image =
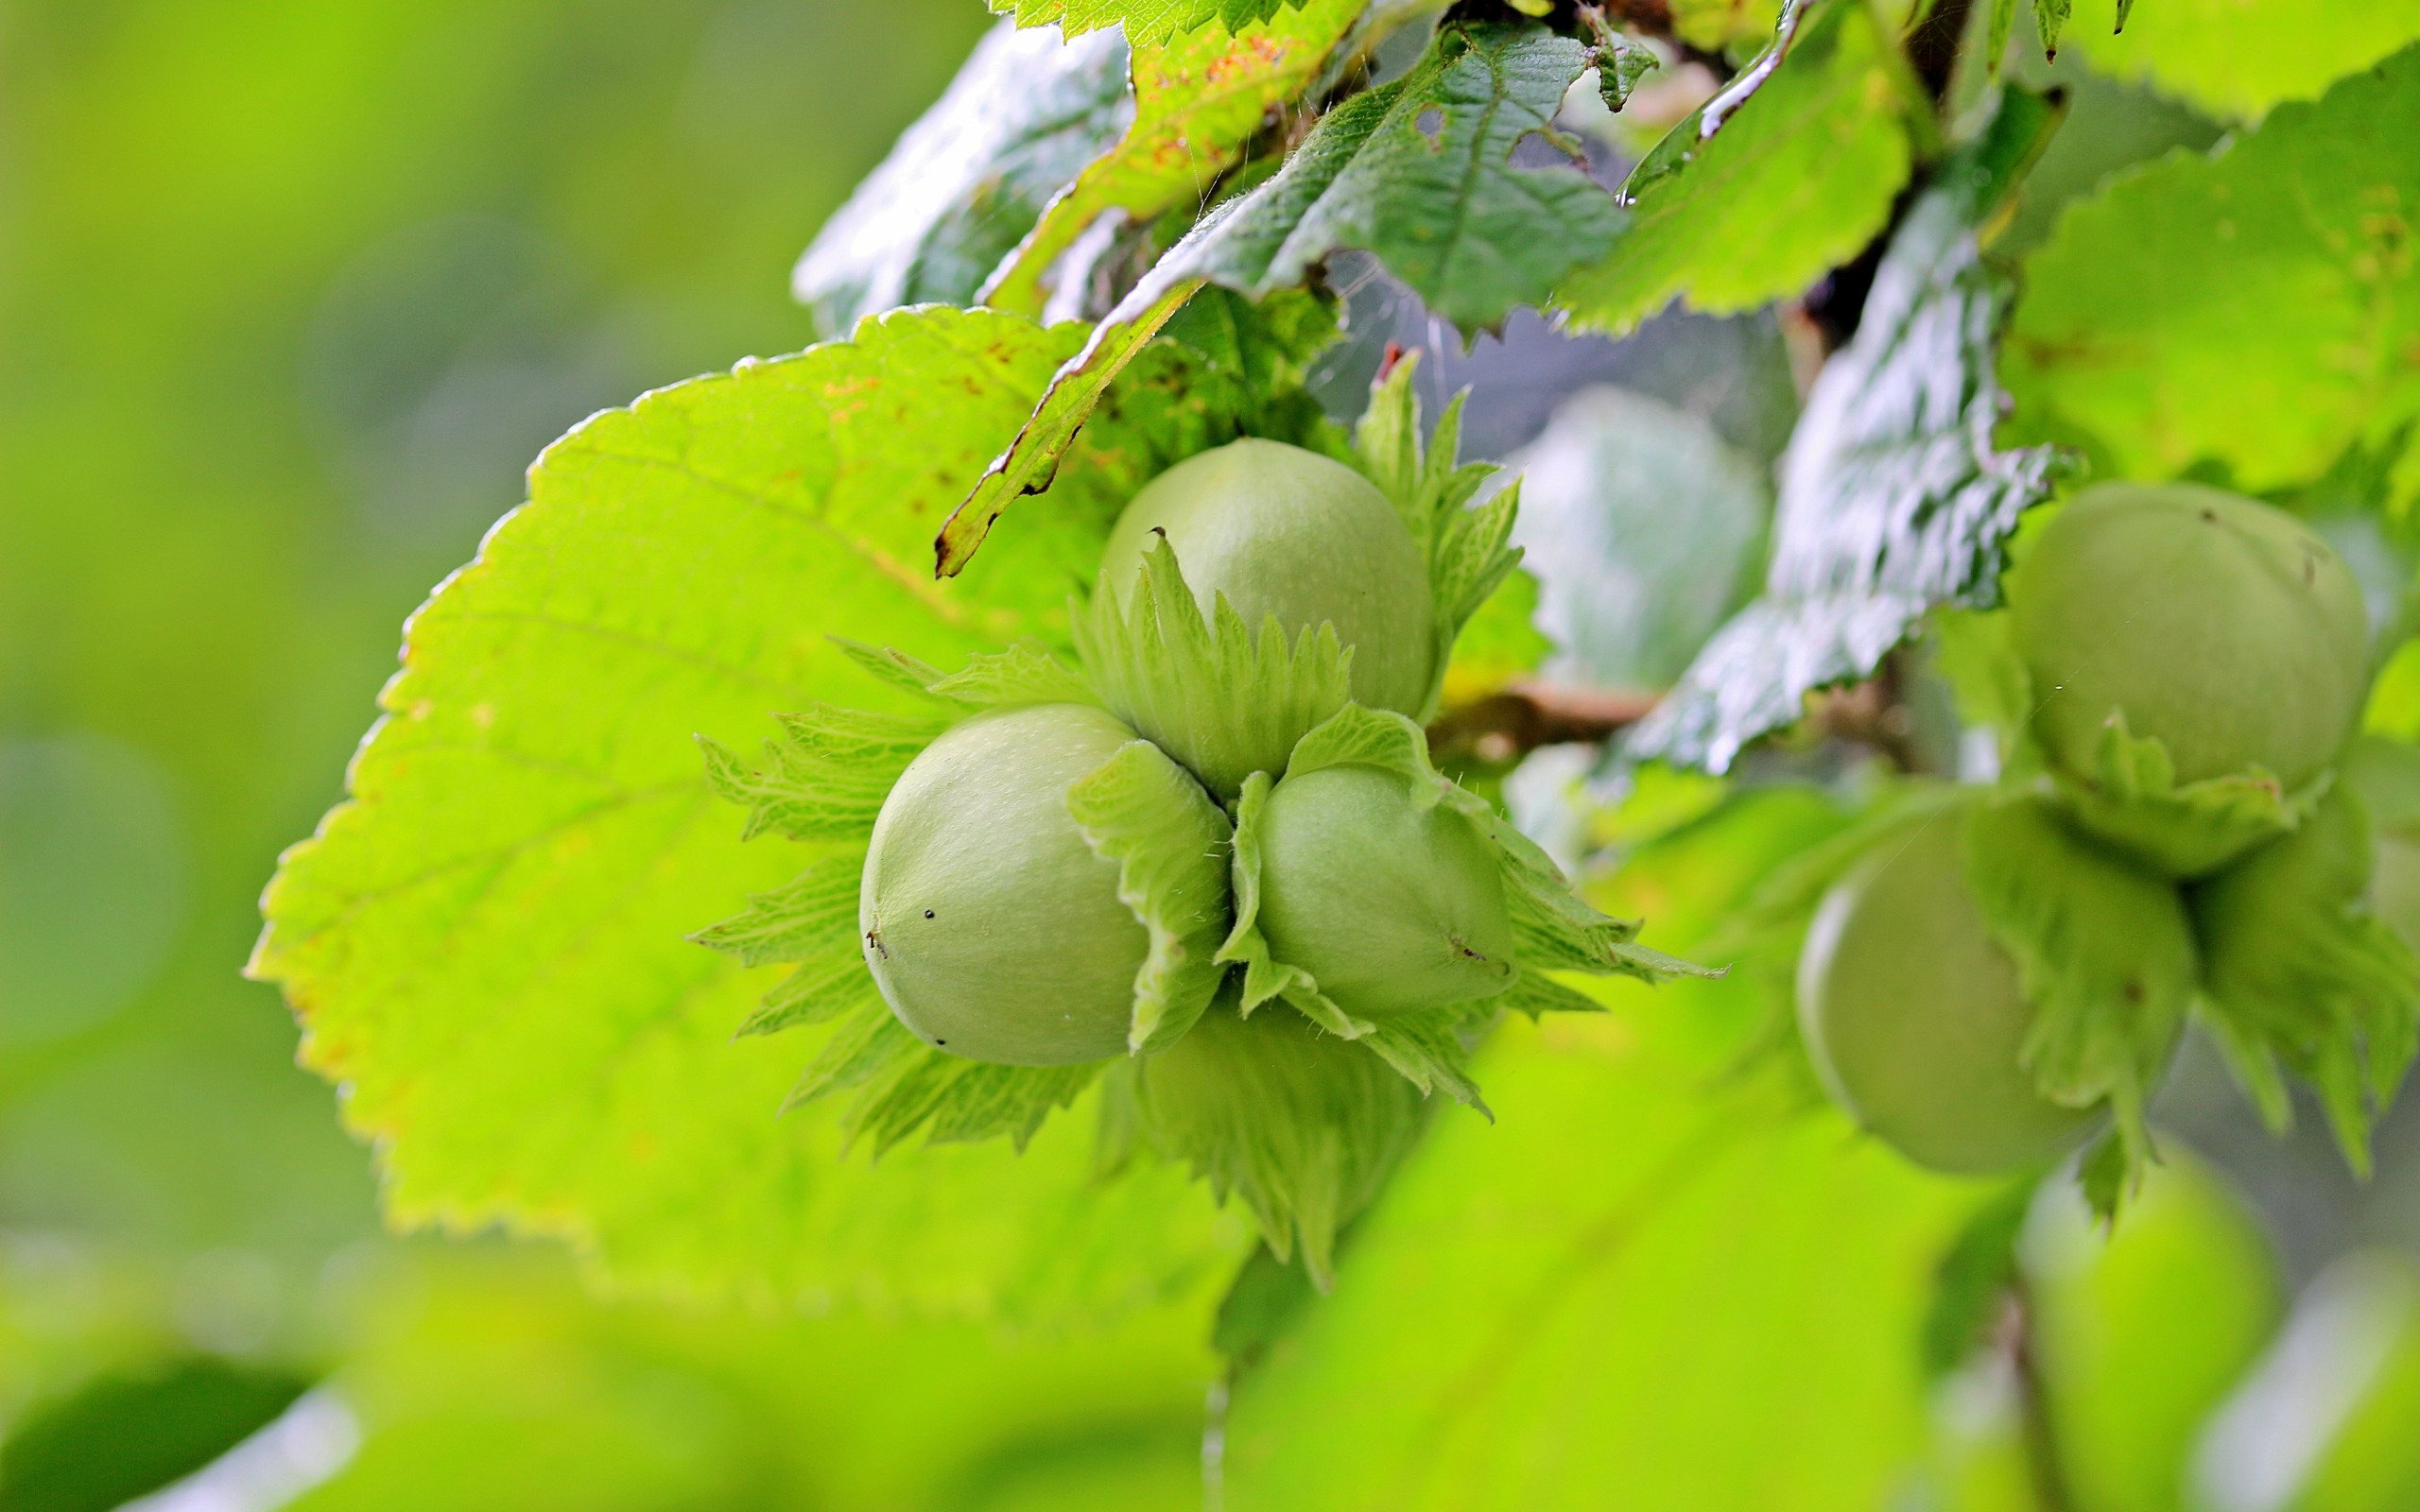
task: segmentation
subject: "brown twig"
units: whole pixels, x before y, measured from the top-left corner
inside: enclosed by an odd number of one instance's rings
[[[1874,678],[1817,694],[1807,713],[1811,727],[1824,736],[1866,747],[1881,755],[1903,774],[1924,771],[1925,759],[1915,740],[1913,719],[1903,696],[1903,675],[1896,657],[1887,658]]]
[[[1645,718],[1664,696],[1661,692],[1577,687],[1527,679],[1444,712],[1427,727],[1428,741],[1433,758],[1473,760],[1495,766],[1506,764],[1547,745],[1604,742]],[[1824,736],[1870,747],[1904,773],[1924,770],[1924,760],[1914,737],[1911,717],[1900,695],[1900,669],[1889,660],[1875,679],[1817,694],[1806,714],[1810,728]]]
[[[1428,728],[1430,747],[1437,756],[1466,755],[1490,764],[1507,763],[1543,745],[1600,742],[1644,718],[1661,696],[1658,693],[1579,688],[1525,680],[1448,711]]]

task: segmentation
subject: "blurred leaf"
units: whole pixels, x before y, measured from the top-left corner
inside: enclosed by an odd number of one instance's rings
[[[2420,35],[2420,0],[2371,0],[2315,9],[2302,0],[2167,0],[2138,8],[2118,4],[2122,20],[2113,26],[2112,0],[2083,0],[2079,20],[2064,40],[2084,55],[2097,72],[2146,84],[2218,115],[2254,120],[2283,100],[2315,98],[2338,78],[2368,68]]]
[[[1484,1060],[1486,1084],[1518,1116],[1490,1129],[1461,1120],[1442,1123],[1340,1259],[1338,1290],[1242,1383],[1228,1429],[1227,1475],[1240,1503],[1264,1508],[1628,1506],[1868,1508],[1881,1503],[1925,1438],[1922,1383],[1913,1348],[1927,1276],[1947,1244],[1960,1202],[1828,1115],[1778,1121],[1770,1108],[1704,1094],[1705,1066],[1669,1057],[1635,1015],[1556,1021],[1550,1033],[1509,1022]]]
[[[560,1265],[533,1263],[530,1255],[452,1251],[382,1268],[355,1308],[361,1332],[331,1390],[358,1421],[363,1441],[351,1465],[295,1505],[298,1511],[614,1512],[680,1508],[796,1509],[800,1512],[961,1512],[1010,1505],[1150,1512],[1198,1506],[1200,1404],[1217,1367],[1201,1337],[1210,1298],[1200,1292],[1107,1327],[1012,1334],[981,1325],[884,1321],[850,1310],[821,1317],[594,1301]]]
[[[959,571],[1012,500],[1044,485],[1116,372],[1207,283],[1257,299],[1302,283],[1319,260],[1348,247],[1373,251],[1439,314],[1467,330],[1497,322],[1517,304],[1535,301],[1619,220],[1610,196],[1575,166],[1536,168],[1513,165],[1512,150],[1532,135],[1562,143],[1550,123],[1565,90],[1588,66],[1588,49],[1534,25],[1473,24],[1443,28],[1411,73],[1329,111],[1274,178],[1212,214],[1157,264],[1054,377],[1030,421],[951,517],[939,550],[943,572]]]
[[[1122,138],[1090,163],[1049,203],[1031,231],[982,288],[981,303],[1041,318],[1051,292],[1046,282],[1070,248],[1105,212],[1121,211],[1129,222],[1144,222],[1172,208],[1197,206],[1273,115],[1312,82],[1365,6],[1365,0],[1296,0],[1301,5],[1237,31],[1213,27],[1138,48],[1132,62],[1135,115]]]
[[[104,1375],[65,1399],[40,1406],[11,1425],[0,1452],[0,1512],[106,1512],[198,1470],[282,1414],[309,1384],[287,1372],[262,1369],[213,1357],[196,1356],[134,1373]]]
[[[1996,595],[2003,546],[2022,510],[2048,494],[2057,458],[2048,447],[2003,453],[1991,440],[2002,397],[1991,373],[2000,292],[1980,260],[1976,230],[2056,122],[2053,111],[2037,97],[2012,91],[1995,125],[1912,205],[1877,269],[1857,335],[1820,373],[1781,466],[1775,549],[1763,597],[1731,621],[1705,646],[1671,696],[1630,736],[1633,752],[1724,771],[1750,740],[1797,720],[1806,692],[1868,674],[1930,608],[1946,603],[1990,603]]]
[[[1711,138],[1702,139],[1703,111],[1679,123],[1633,179],[1636,209],[1601,256],[1560,284],[1553,301],[1582,329],[1625,334],[1677,298],[1698,310],[1735,313],[1798,292],[1858,253],[1882,228],[1910,169],[1910,142],[1887,50],[1894,47],[1867,6],[1840,3],[1816,17],[1765,85],[1749,97]]]
[[[1134,118],[1127,44],[1113,31],[1063,43],[1054,30],[1021,31],[1004,20],[980,43],[942,96],[902,137],[890,155],[824,226],[793,270],[792,288],[828,335],[843,335],[860,317],[920,301],[972,304],[977,289],[1035,225],[1046,205],[1094,160],[1119,141]]]
[[[1869,1508],[1884,1503],[1927,1434],[1916,1338],[1927,1282],[1973,1200],[1970,1189],[1925,1177],[1806,1099],[1788,1076],[1714,1081],[1766,1019],[1768,977],[1743,970],[1718,983],[1594,986],[1611,1013],[1506,1023],[1481,1056],[1484,1079],[1509,1111],[1499,1125],[1443,1120],[1340,1255],[1338,1287],[1238,1384],[1227,1430],[1225,1472],[1236,1504],[1266,1509],[1562,1507]],[[1837,822],[1820,797],[1770,789],[1653,844],[1596,902],[1628,912],[1651,908],[1675,948],[1689,950],[1772,863]]]
[[[1617,388],[1599,387],[1565,400],[1542,436],[1519,459],[1526,488],[1513,536],[1538,583],[1536,623],[1556,645],[1549,676],[1602,688],[1655,690],[1669,685],[1740,599],[1756,567],[1770,507],[1770,485],[1755,465],[1730,447],[1704,419],[1661,401]]]
[[[1318,4],[1320,0],[986,0],[995,13],[1011,14],[1019,28],[1057,24],[1071,36],[1109,26],[1121,26],[1129,41],[1137,45],[1156,44],[1176,34],[1216,26],[1232,34],[1296,7]]]
[[[2186,1504],[2189,1453],[2206,1418],[2264,1346],[2281,1311],[2275,1262],[2252,1213],[2212,1175],[2188,1158],[2172,1156],[2153,1172],[2112,1232],[2096,1224],[2069,1188],[2052,1188],[2037,1210],[2024,1241],[2032,1338],[2047,1393],[2051,1433],[2080,1508],[2094,1512],[2169,1512]]]
[[[532,473],[531,498],[414,619],[384,720],[355,761],[351,800],[290,854],[269,893],[256,971],[284,984],[304,1021],[306,1063],[345,1085],[347,1125],[380,1143],[389,1213],[406,1225],[496,1223],[571,1237],[622,1274],[758,1295],[863,1294],[925,1307],[1116,1305],[1147,1300],[1216,1257],[1209,1201],[1159,1165],[1096,1188],[1080,1119],[1055,1119],[1020,1159],[1001,1146],[900,1149],[876,1168],[839,1159],[832,1111],[773,1116],[802,1057],[791,1037],[731,1039],[769,979],[685,941],[683,935],[798,870],[796,847],[739,844],[740,822],[710,795],[687,736],[700,730],[732,744],[823,697],[896,710],[913,696],[863,675],[827,635],[872,636],[944,665],[1022,635],[1063,645],[1063,604],[1091,576],[1115,500],[1042,510],[959,583],[930,580],[920,554],[946,503],[1006,438],[1080,332],[1045,332],[1016,318],[926,307],[862,327],[856,340],[681,385],[597,417],[547,452]]]
[[[1718,52],[1736,43],[1753,43],[1772,33],[1778,0],[1670,0],[1673,32],[1689,45]]]
[[[2332,88],[2320,103],[2281,105],[2261,126],[2212,156],[2177,154],[2118,180],[2065,215],[2052,240],[2031,257],[2004,352],[2006,378],[2029,432],[2084,443],[2115,476],[2159,479],[2215,462],[2238,488],[2261,491],[2316,478],[2355,442],[2379,443],[2420,414],[2420,273],[2416,273],[2408,208],[2420,201],[2420,46]]]

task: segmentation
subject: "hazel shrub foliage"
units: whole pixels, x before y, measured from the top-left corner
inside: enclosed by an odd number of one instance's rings
[[[1432,712],[1455,634],[1518,558],[1506,544],[1518,488],[1471,503],[1489,469],[1457,466],[1453,409],[1424,449],[1408,361],[1380,382],[1357,446],[1333,455],[1249,436],[1179,460],[1135,492],[1108,538],[1091,601],[1070,607],[1077,666],[1031,645],[981,657],[952,675],[876,647],[852,649],[863,666],[927,696],[935,713],[885,748],[911,748],[865,832],[856,879],[854,970],[833,933],[849,850],[818,865],[793,893],[703,936],[711,944],[781,942],[814,983],[809,1008],[767,1007],[757,1028],[838,1019],[793,1100],[853,1094],[845,1125],[887,1144],[921,1128],[930,1139],[1024,1138],[1098,1081],[1104,1167],[1149,1149],[1250,1206],[1270,1248],[1326,1284],[1334,1232],[1367,1202],[1417,1129],[1434,1091],[1482,1108],[1466,1056],[1497,1010],[1594,1005],[1537,974],[1549,969],[1660,977],[1693,969],[1630,943],[1636,928],[1582,903],[1548,860],[1481,800],[1432,768],[1417,719]],[[827,781],[861,714],[791,715],[762,773],[713,749],[717,785],[764,816]],[[821,946],[801,947],[787,920],[812,915]]]
[[[2014,1170],[2053,1159],[2091,1136],[2086,1186],[2108,1208],[2152,1154],[2143,1113],[2188,1015],[2198,1011],[2256,1102],[2279,1127],[2291,1116],[2287,1073],[2311,1085],[2351,1164],[2366,1170],[2369,1129],[2412,1057],[2420,1004],[2408,858],[2420,805],[2420,753],[2355,733],[2371,680],[2366,618],[2353,573],[2317,534],[2273,506],[2200,486],[2104,484],[2083,490],[2020,543],[1979,677],[1997,685],[2004,770],[1998,785],[1924,795],[1844,853],[1808,924],[1796,975],[1799,1025],[1820,1081],[1854,1119],[1922,1165],[1964,1174]]]

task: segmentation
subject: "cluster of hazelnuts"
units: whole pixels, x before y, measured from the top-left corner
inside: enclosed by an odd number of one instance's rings
[[[1132,671],[1085,666],[1098,702],[1047,702],[991,710],[949,728],[910,764],[882,804],[861,877],[859,925],[866,964],[896,1019],[925,1042],[954,1056],[1015,1066],[1074,1065],[1123,1057],[1134,1048],[1137,979],[1151,961],[1154,942],[1114,863],[1070,811],[1069,791],[1135,742],[1150,741],[1218,810],[1222,847],[1247,783],[1256,783],[1253,926],[1270,954],[1305,975],[1345,1016],[1365,1022],[1502,993],[1516,976],[1515,933],[1495,849],[1469,815],[1417,793],[1397,770],[1349,762],[1288,771],[1301,722],[1230,687],[1139,686]],[[1201,614],[1227,616],[1279,643],[1282,660],[1327,644],[1355,705],[1416,719],[1433,700],[1443,656],[1428,554],[1393,501],[1353,466],[1293,445],[1248,438],[1196,455],[1164,472],[1132,499],[1107,540],[1094,598],[1115,615],[1145,593],[1151,564],[1169,552]],[[1239,1040],[1283,1037],[1286,1056],[1358,1062],[1392,1079],[1383,1062],[1319,1036],[1298,1013],[1243,1013],[1230,983],[1187,1035],[1148,1061],[1159,1086],[1194,1073],[1210,1080]],[[1222,884],[1191,902],[1215,942],[1236,910]]]
[[[1421,524],[1353,466],[1290,444],[1243,438],[1170,467],[1130,501],[1105,545],[1093,607],[1125,630],[1076,639],[1085,696],[994,708],[948,728],[908,766],[883,802],[861,874],[858,924],[866,967],[898,1022],[943,1054],[1014,1067],[1077,1066],[1131,1057],[1146,1116],[1187,1144],[1183,1124],[1237,1118],[1240,1079],[1333,1124],[1344,1107],[1409,1096],[1379,1059],[1344,1041],[1431,1009],[1489,1005],[1523,978],[1524,915],[1507,834],[1419,758],[1303,753],[1317,720],[1357,710],[1403,743],[1433,711],[1453,633]],[[2402,752],[2356,739],[2371,675],[2368,618],[2358,583],[2336,551],[2288,513],[2194,485],[2101,485],[2057,507],[2022,543],[2006,583],[2005,668],[2023,692],[2003,733],[2013,766],[2000,783],[1957,789],[1847,868],[1813,912],[1796,973],[1800,1024],[1818,1076],[1859,1123],[1921,1164],[1957,1173],[2015,1169],[2056,1156],[2110,1117],[2113,1091],[2043,1074],[2036,1022],[2082,928],[2144,965],[2096,1006],[2155,1079],[2183,1027],[2187,995],[2230,1009],[2215,1017],[2241,1069],[2286,1062],[2343,1100],[2355,1028],[2280,1005],[2338,926],[2411,873],[2393,825],[2420,812],[2420,781]],[[1139,745],[1170,774],[1166,803],[1208,817],[1174,859],[1216,879],[1184,892],[1177,926],[1070,799]],[[1169,593],[1231,633],[1231,664],[1224,679],[1162,657],[1152,593]],[[1979,861],[2017,834],[2028,848],[2023,885],[2056,921],[2021,943],[1977,884]],[[1146,1035],[1145,999],[1189,951],[1194,976],[1173,1035]],[[1265,686],[1268,669],[1326,656],[1334,708]],[[2382,992],[2420,1004],[2410,952],[2395,944]],[[1259,1013],[1265,965],[1303,1013]],[[2401,1065],[2409,1045],[2370,1044],[2372,1059]]]
[[[1972,822],[1986,810],[2031,827],[2035,888],[2088,893],[2095,926],[2147,963],[2172,962],[2217,1021],[2221,1042],[2283,1103],[2268,1065],[2277,1055],[2322,1084],[2351,1077],[2347,1025],[2311,1011],[2313,955],[2347,924],[2411,914],[2415,846],[2396,834],[2420,789],[2408,749],[2357,735],[2371,679],[2369,625],[2358,581],[2336,551],[2295,518],[2264,504],[2204,487],[2103,484],[2082,491],[2027,541],[2006,580],[2007,647],[2026,693],[2008,741],[2026,760],[1999,787],[1962,789],[1923,821],[1887,834],[1831,888],[1816,911],[1798,966],[1798,1010],[1806,1043],[1827,1089],[1867,1127],[1925,1166],[1968,1174],[2014,1169],[2053,1156],[2082,1139],[2109,1110],[2045,1096],[2025,1052],[2043,996],[2037,977],[2063,969],[2057,938],[2027,972],[1976,893],[1977,852],[2008,828]],[[2412,992],[2394,979],[2400,943],[2388,939],[2385,997]],[[2146,1010],[2122,989],[2101,1010],[2119,1017]],[[2398,1067],[2409,1047],[2370,1044],[2369,1055]],[[2163,1065],[2182,1014],[2154,1030]]]

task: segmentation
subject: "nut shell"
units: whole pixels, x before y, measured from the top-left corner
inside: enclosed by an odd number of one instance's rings
[[[1148,932],[1118,896],[1119,868],[1092,850],[1066,808],[1066,790],[1137,736],[1109,713],[1084,705],[1052,704],[984,713],[948,730],[912,762],[887,798],[875,826],[861,882],[859,929],[866,964],[897,1019],[930,1045],[979,1061],[1035,1066],[1080,1063],[1124,1054],[1138,971],[1149,951]]]
[[[1396,509],[1373,483],[1343,463],[1290,444],[1246,438],[1191,457],[1166,471],[1137,493],[1121,515],[1103,552],[1103,583],[1121,597],[1132,593],[1153,531],[1164,532],[1203,612],[1222,593],[1253,632],[1270,615],[1291,635],[1332,622],[1342,644],[1353,650],[1351,687],[1357,702],[1420,716],[1432,678],[1435,614],[1426,558]]]

